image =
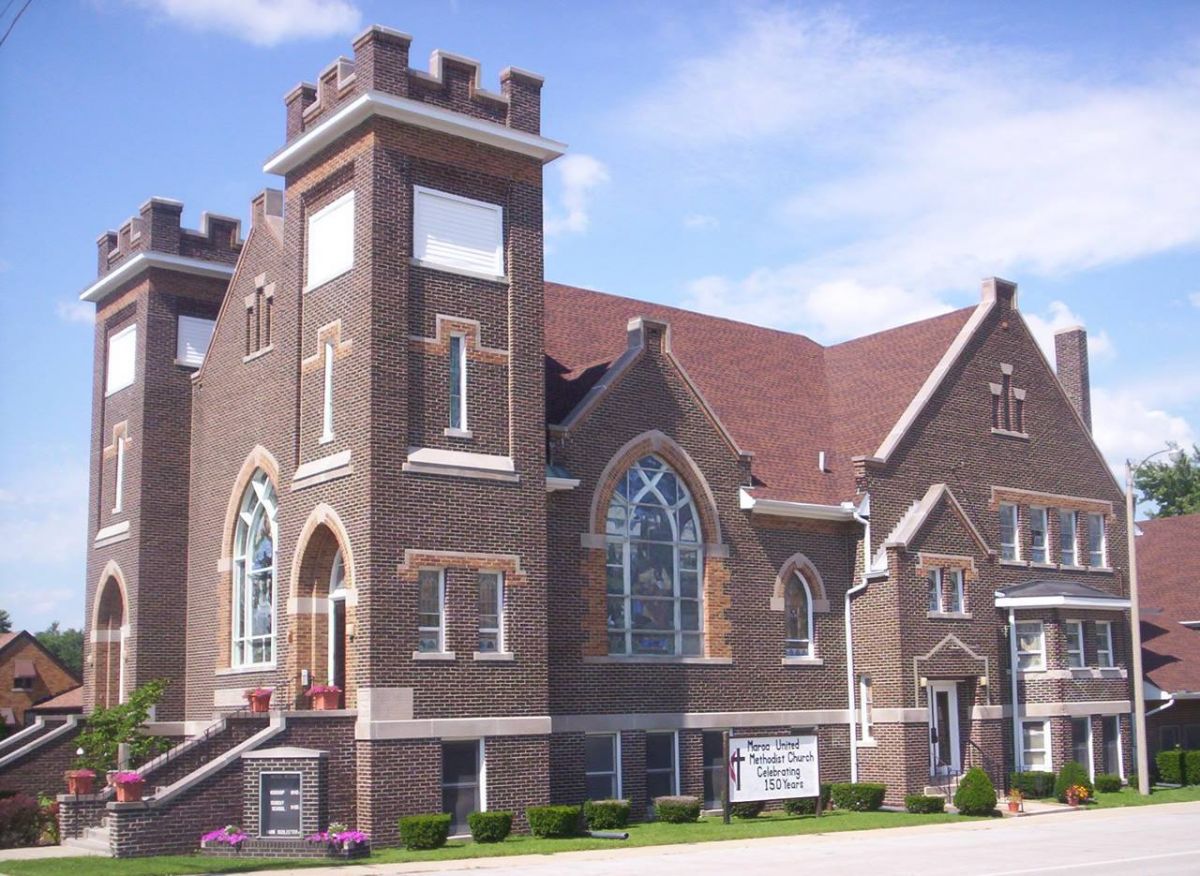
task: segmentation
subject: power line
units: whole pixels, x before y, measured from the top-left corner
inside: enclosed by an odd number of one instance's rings
[[[0,40],[0,48],[4,44],[20,19],[33,0],[27,0],[18,12]],[[11,5],[12,0],[8,3]],[[8,6],[4,8],[7,10]]]

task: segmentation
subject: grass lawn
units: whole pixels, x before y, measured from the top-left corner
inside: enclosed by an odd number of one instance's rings
[[[366,864],[428,861],[528,854],[550,854],[554,852],[698,842],[733,839],[825,833],[943,823],[971,819],[949,814],[916,815],[892,812],[832,812],[821,817],[766,814],[751,820],[734,819],[728,827],[718,818],[702,818],[698,824],[675,825],[657,822],[630,826],[628,840],[620,841],[585,838],[547,840],[515,835],[498,844],[477,844],[467,841],[453,841],[444,848],[425,852],[412,852],[401,849],[383,849],[353,863]],[[92,876],[178,876],[182,874],[235,873],[257,870],[329,866],[329,861],[293,861],[273,859],[235,859],[194,855],[150,857],[118,860],[93,857],[48,859],[33,861],[0,861],[0,872],[14,876],[77,876],[83,872]]]
[[[1096,803],[1099,808],[1108,808],[1181,802],[1200,801],[1200,786],[1187,786],[1179,788],[1154,788],[1149,796],[1143,797],[1134,789],[1127,787],[1118,792],[1096,794]]]

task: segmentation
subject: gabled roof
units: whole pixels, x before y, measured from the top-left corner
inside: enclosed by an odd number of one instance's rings
[[[931,484],[922,499],[914,502],[907,512],[902,516],[893,530],[881,544],[876,555],[872,568],[886,568],[886,549],[890,547],[907,548],[919,533],[932,514],[944,499],[947,504],[969,536],[983,554],[990,556],[993,552],[949,486],[943,483]]]
[[[82,711],[83,703],[83,688],[81,684],[64,692],[45,700],[30,707],[29,711],[40,712],[57,712]]]
[[[1139,522],[1141,534],[1136,543],[1143,646],[1144,673],[1155,686],[1166,692],[1200,692],[1200,630],[1183,624],[1200,620],[1200,555],[1196,552],[1200,541],[1200,513]]]
[[[834,505],[855,495],[851,458],[875,452],[977,308],[970,307],[826,348],[805,336],[570,286],[545,284],[546,399],[548,423],[560,424],[628,349],[626,326],[632,318],[645,317],[670,325],[672,351],[694,385],[741,450],[753,454],[754,496]],[[824,451],[827,471],[818,471],[818,455]]]
[[[0,660],[8,659],[7,651],[15,644],[20,641],[27,641],[41,651],[47,658],[55,663],[65,674],[79,682],[78,677],[52,652],[48,649],[33,635],[27,631],[24,630],[0,634]]]

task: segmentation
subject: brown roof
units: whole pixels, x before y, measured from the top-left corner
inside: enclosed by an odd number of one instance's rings
[[[874,454],[975,308],[970,307],[826,348],[805,336],[570,286],[546,283],[546,346],[547,420],[560,424],[627,347],[627,321],[640,316],[669,323],[673,352],[742,451],[754,453],[755,496],[832,505],[853,496],[852,456]],[[828,475],[817,470],[818,453],[825,451]]]
[[[15,632],[9,632],[0,634],[0,650],[6,647],[11,642],[19,636],[20,636],[22,631],[17,631]]]
[[[79,685],[49,699],[32,706],[30,711],[54,711],[58,712],[76,710],[82,711],[83,703],[83,686]]]
[[[1166,692],[1200,691],[1200,629],[1190,629],[1182,625],[1183,621],[1200,621],[1200,561],[1197,557],[1196,546],[1200,541],[1200,513],[1145,521],[1138,524],[1143,533],[1136,541],[1139,583],[1139,602],[1142,614],[1143,657],[1145,674],[1158,687]]]

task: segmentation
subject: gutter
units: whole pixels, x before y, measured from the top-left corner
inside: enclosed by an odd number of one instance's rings
[[[846,647],[848,718],[850,765],[850,782],[858,783],[856,684],[854,664],[853,635],[851,612],[851,601],[854,596],[864,591],[869,585],[869,575],[872,555],[870,541],[870,498],[868,493],[862,504],[866,509],[866,516],[850,503],[846,503],[853,520],[863,526],[864,562],[864,570],[861,582],[846,591],[844,599],[844,618]]]
[[[746,487],[740,487],[739,492],[739,507],[754,514],[788,518],[799,518],[847,522],[859,520],[854,504],[848,502],[840,505],[830,505],[780,500],[756,498]]]
[[[1165,711],[1173,707],[1176,703],[1176,694],[1168,694],[1168,699],[1166,703],[1147,712],[1145,716],[1148,717]]]

